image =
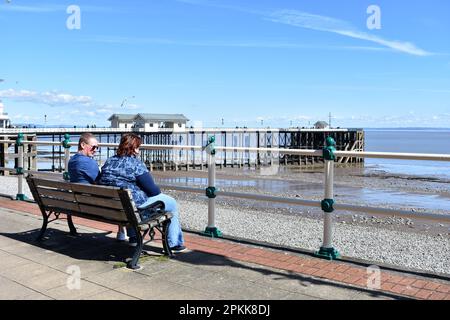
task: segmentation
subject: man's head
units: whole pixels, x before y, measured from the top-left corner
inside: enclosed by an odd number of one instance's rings
[[[93,157],[98,148],[98,142],[96,138],[93,134],[89,133],[83,133],[80,137],[78,145],[78,152],[84,155],[89,157]]]

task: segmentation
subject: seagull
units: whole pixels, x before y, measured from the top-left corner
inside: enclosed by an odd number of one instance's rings
[[[128,100],[128,98],[126,98],[122,101],[121,106],[122,107],[124,107],[125,104]],[[131,98],[135,98],[135,96],[130,96],[132,97],[128,97]]]

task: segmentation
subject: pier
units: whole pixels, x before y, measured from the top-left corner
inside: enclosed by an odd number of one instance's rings
[[[293,128],[286,129],[256,128],[187,128],[183,130],[161,129],[148,130],[133,128],[22,128],[18,129],[0,129],[0,140],[11,139],[16,139],[19,133],[23,133],[26,141],[51,142],[63,141],[65,134],[69,134],[72,142],[78,141],[79,135],[84,132],[90,132],[96,135],[100,143],[119,143],[122,133],[133,132],[140,135],[144,144],[153,145],[168,145],[202,147],[206,145],[209,137],[215,136],[216,144],[228,148],[237,148],[233,150],[226,150],[218,152],[216,165],[220,168],[232,167],[234,168],[267,166],[276,165],[308,167],[318,165],[323,166],[323,159],[317,156],[281,154],[269,150],[278,148],[291,149],[321,149],[327,136],[334,137],[337,151],[364,151],[364,131],[360,129],[327,129]],[[203,170],[207,165],[207,160],[202,151],[194,148],[190,150],[141,150],[141,158],[151,170],[185,170],[196,169]],[[28,145],[24,165],[27,170],[42,170],[61,171],[63,167],[64,151],[63,146],[46,146]],[[0,167],[4,167],[10,161],[17,158],[17,150],[12,151],[10,145],[3,143],[0,147]],[[109,157],[115,154],[116,149],[111,147],[104,147],[99,150],[96,160],[101,164]],[[363,163],[363,158],[355,157],[338,157],[337,162],[342,164],[353,163]],[[37,161],[42,162],[47,162],[48,166],[42,169]],[[266,150],[250,151],[246,149],[255,148]]]

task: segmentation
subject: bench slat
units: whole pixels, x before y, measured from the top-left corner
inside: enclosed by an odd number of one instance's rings
[[[101,196],[115,198],[119,198],[118,191],[121,189],[116,187],[102,186],[93,185],[81,184],[76,184],[72,183],[70,188],[75,192],[90,194],[96,196]]]
[[[70,183],[66,182],[63,180],[54,180],[46,179],[32,178],[33,181],[36,187],[44,186],[45,187],[49,187],[67,190],[70,190]]]
[[[61,180],[34,179],[33,179],[36,186],[37,187],[43,186],[48,187],[56,188],[66,190],[71,190],[75,192],[83,193],[101,196],[118,198],[118,190],[121,189],[116,187],[102,186],[91,185],[85,184],[73,183],[65,182]]]
[[[41,197],[41,202],[42,200],[43,205],[48,206],[60,208],[63,208],[67,210],[78,211],[76,212],[80,211],[78,204],[70,201],[58,200],[54,199],[46,198]]]
[[[63,191],[55,189],[50,189],[39,187],[38,186],[37,190],[40,196],[49,197],[53,197],[59,199],[70,201],[75,201],[75,198],[73,193],[67,191]]]
[[[79,211],[82,213],[90,214],[98,216],[101,216],[111,220],[118,221],[127,221],[127,218],[125,212],[120,210],[108,209],[103,208],[84,204],[79,203]]]
[[[83,204],[87,204],[114,209],[124,209],[120,200],[102,198],[84,194],[75,194],[75,200]]]

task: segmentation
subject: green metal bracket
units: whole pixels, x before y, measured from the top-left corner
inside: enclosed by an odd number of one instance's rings
[[[217,189],[214,187],[207,187],[206,190],[206,196],[209,198],[216,198],[217,195],[216,194]]]
[[[324,212],[330,213],[334,211],[334,210],[333,206],[335,202],[333,199],[325,199],[321,201],[321,207]]]
[[[327,137],[326,140],[326,147],[323,148],[323,157],[325,160],[329,160],[334,161],[336,158],[335,154],[336,148],[336,144],[335,140],[331,137]]]
[[[24,173],[24,169],[21,167],[17,167],[16,170],[16,174],[19,175],[23,175]]]
[[[28,199],[25,194],[17,194],[16,196],[16,200],[23,201],[27,200]]]
[[[63,179],[67,181],[71,180],[70,179],[70,175],[69,172],[64,172],[63,175]]]
[[[203,234],[202,235],[214,238],[222,238],[223,236],[221,231],[215,227],[206,227],[205,231],[201,233]]]
[[[315,253],[315,256],[319,258],[330,260],[335,260],[341,257],[340,253],[334,248],[327,248],[321,247],[319,251]]]
[[[64,136],[64,140],[62,142],[63,147],[67,149],[68,148],[70,148],[70,144],[69,146],[70,140],[70,135],[66,133]]]
[[[204,147],[204,150],[208,153],[212,155],[215,155],[216,152],[215,147],[215,136],[210,136],[208,140],[208,144]]]
[[[19,133],[18,136],[18,137],[16,141],[16,145],[19,146],[23,146],[23,143],[24,137],[23,133]]]

